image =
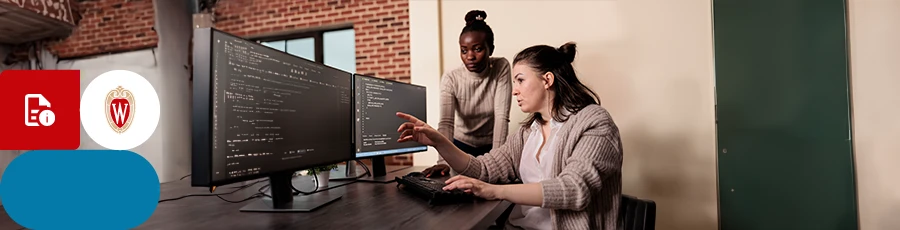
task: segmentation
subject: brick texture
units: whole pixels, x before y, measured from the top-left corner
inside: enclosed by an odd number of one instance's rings
[[[251,37],[274,33],[296,31],[352,23],[355,32],[357,73],[404,82],[410,82],[409,11],[408,0],[219,0],[214,8],[217,29],[240,36]],[[50,50],[60,58],[66,59],[128,51],[158,46],[158,35],[153,29],[155,22],[153,0],[80,0],[76,8],[81,16],[78,25],[71,36],[62,40],[48,43]],[[412,155],[400,155],[386,159],[387,164],[398,165],[412,165]],[[17,51],[27,57],[27,46],[21,46]]]
[[[409,54],[409,23],[408,0],[308,0],[304,1],[284,0],[255,1],[249,0],[220,0],[216,6],[216,28],[240,36],[255,36],[280,32],[328,26],[337,24],[352,23],[355,31],[357,64],[357,73],[372,75],[382,78],[409,82],[410,77]]]
[[[404,82],[410,82],[409,9],[409,0],[269,0],[265,1],[253,0],[219,0],[214,9],[217,29],[243,37],[255,37],[267,34],[279,33],[324,27],[340,24],[352,23],[355,32],[356,48],[357,73]],[[412,155],[399,155],[386,159],[386,163],[394,165],[412,165]]]
[[[83,0],[78,2],[77,8],[80,12],[81,18],[71,36],[63,40],[49,43],[51,51],[61,58],[74,58],[109,53],[123,52],[147,48],[156,47],[158,42],[158,37],[153,28],[155,23],[155,15],[153,0],[131,0],[127,1],[117,0]]]

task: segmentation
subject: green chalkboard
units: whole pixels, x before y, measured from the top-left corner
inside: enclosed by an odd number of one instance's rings
[[[718,167],[720,214],[720,225],[722,230],[803,230],[858,229],[857,208],[850,126],[849,75],[845,12],[846,4],[843,0],[713,0],[717,115]]]

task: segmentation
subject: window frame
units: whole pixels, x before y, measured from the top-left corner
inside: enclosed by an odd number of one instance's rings
[[[253,39],[259,43],[277,41],[286,41],[295,39],[310,38],[314,38],[314,54],[315,58],[314,62],[324,64],[324,42],[323,38],[325,33],[335,31],[346,30],[350,29],[355,31],[354,25],[351,24],[347,25],[343,25],[325,28],[313,28],[308,30],[296,32],[290,32],[278,35],[264,35]]]

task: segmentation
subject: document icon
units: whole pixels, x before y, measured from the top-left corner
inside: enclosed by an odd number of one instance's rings
[[[81,142],[80,127],[80,90],[81,75],[79,70],[2,70],[0,74],[0,106],[5,112],[0,113],[0,150],[73,150],[79,148]],[[23,110],[25,118],[23,126]],[[95,108],[98,112],[102,108]]]
[[[53,124],[55,120],[55,114],[50,110],[51,104],[42,94],[25,94],[25,126],[49,126]],[[36,106],[32,101],[37,98],[37,102]]]

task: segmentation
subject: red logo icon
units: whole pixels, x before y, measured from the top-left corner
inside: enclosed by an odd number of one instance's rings
[[[117,133],[121,134],[128,130],[132,122],[133,111],[135,110],[135,106],[133,94],[129,91],[120,86],[119,86],[107,94],[106,100],[106,104],[108,108],[106,111],[107,120],[111,128]]]
[[[76,70],[8,70],[0,72],[0,128],[0,150],[70,150],[77,149],[80,145],[80,71]]]

